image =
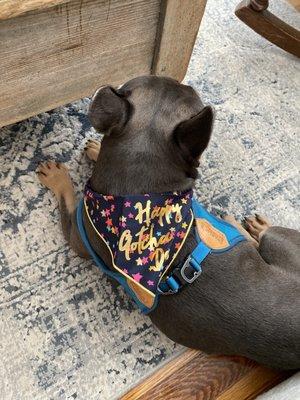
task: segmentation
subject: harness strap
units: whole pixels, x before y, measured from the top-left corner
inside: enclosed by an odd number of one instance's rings
[[[172,271],[171,275],[166,278],[164,282],[159,285],[158,289],[161,294],[172,294],[176,293],[183,287],[193,282],[200,275],[202,271],[201,264],[206,257],[211,253],[211,249],[202,242],[200,242],[191,254],[184,263],[177,267]]]

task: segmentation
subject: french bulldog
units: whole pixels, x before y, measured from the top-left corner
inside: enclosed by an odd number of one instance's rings
[[[240,243],[228,252],[209,255],[202,263],[202,275],[190,285],[175,295],[161,296],[158,305],[149,315],[153,323],[172,340],[185,346],[206,352],[227,355],[241,355],[271,367],[282,369],[296,369],[300,367],[300,233],[296,230],[273,226],[262,216],[257,215],[246,218],[242,226],[232,215],[223,218],[237,227],[247,240]],[[104,85],[98,89],[91,101],[88,116],[93,127],[104,135],[101,143],[91,140],[87,142],[86,153],[96,163],[90,181],[91,188],[98,193],[116,195],[184,191],[192,189],[197,178],[200,156],[208,145],[213,128],[214,114],[212,107],[204,105],[193,88],[166,77],[142,76],[129,81],[119,88]],[[76,202],[72,183],[67,168],[62,164],[49,161],[40,164],[37,171],[40,182],[52,191],[58,200],[61,216],[62,229],[66,239],[78,255],[85,258],[91,257],[81,239],[76,222]],[[103,242],[99,240],[84,210],[83,215],[84,226],[91,246],[109,268],[113,268],[111,257]],[[195,234],[191,230],[175,262],[182,262],[190,254],[197,244]]]

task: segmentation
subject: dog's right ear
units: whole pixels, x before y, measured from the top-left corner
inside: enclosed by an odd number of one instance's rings
[[[206,148],[209,142],[211,135],[213,125],[214,117],[214,112],[211,106],[205,106],[200,112],[191,118],[182,122],[175,128],[174,135],[175,141],[188,161],[198,161],[201,155]]]
[[[92,99],[88,112],[88,116],[92,126],[98,131],[106,135],[117,134],[121,132],[129,117],[130,105],[126,99],[120,95],[110,86],[103,86],[97,90]]]

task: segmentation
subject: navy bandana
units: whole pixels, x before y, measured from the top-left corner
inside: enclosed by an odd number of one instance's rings
[[[114,268],[153,297],[156,295],[159,282],[173,262],[182,246],[193,223],[192,202],[192,191],[167,193],[118,196],[104,195],[94,192],[87,183],[84,193],[84,202],[86,211],[91,223],[98,235],[105,243],[110,251]]]

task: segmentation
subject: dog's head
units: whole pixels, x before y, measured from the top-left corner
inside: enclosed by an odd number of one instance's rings
[[[151,76],[133,78],[118,89],[107,86],[100,87],[96,92],[92,100],[89,111],[89,118],[93,127],[104,135],[101,154],[105,146],[109,152],[115,151],[115,156],[122,160],[126,159],[132,164],[143,169],[139,164],[143,163],[146,167],[166,172],[167,168],[173,170],[174,174],[166,174],[174,181],[181,181],[184,177],[195,178],[197,174],[196,169],[199,163],[200,156],[207,146],[211,135],[213,120],[213,109],[209,106],[204,106],[195,90],[191,87],[180,83],[170,78]],[[130,167],[125,165],[124,168]]]

